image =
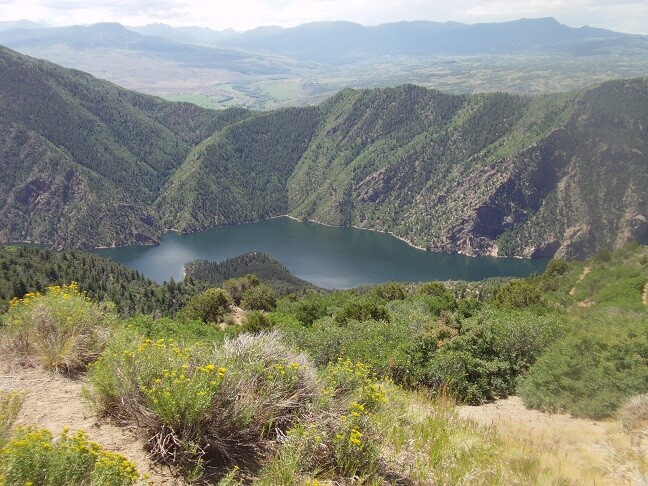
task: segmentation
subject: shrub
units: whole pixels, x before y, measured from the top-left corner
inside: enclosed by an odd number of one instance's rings
[[[605,263],[610,262],[613,258],[613,254],[611,250],[609,249],[602,249],[598,251],[591,258],[594,263]]]
[[[10,485],[32,485],[65,486],[73,484],[86,484],[90,486],[125,486],[135,484],[140,476],[134,465],[121,455],[105,451],[101,446],[88,440],[82,430],[71,436],[65,429],[56,440],[49,431],[30,428],[19,428],[14,436],[0,453],[0,483]]]
[[[552,259],[548,264],[543,274],[543,277],[548,278],[552,278],[566,274],[570,270],[571,266],[566,260],[562,259]]]
[[[204,323],[202,320],[194,320],[186,319],[179,321],[164,317],[160,318],[156,318],[150,315],[139,315],[129,319],[124,323],[127,329],[134,331],[142,337],[149,338],[155,340],[162,338],[174,338],[178,340],[189,341],[222,341],[225,333],[217,326]]]
[[[434,391],[443,390],[449,392],[455,399],[463,402],[476,403],[507,395],[515,391],[519,377],[525,374],[547,346],[563,333],[564,323],[553,316],[539,316],[529,313],[494,313],[481,316],[478,320],[464,322],[460,335],[455,329],[443,325],[428,330],[412,339],[406,350],[408,374],[404,380],[411,385],[424,384]]]
[[[542,293],[534,286],[524,280],[513,280],[501,286],[495,293],[494,298],[494,303],[498,308],[507,309],[522,309],[530,307],[547,305],[545,299]]]
[[[241,327],[242,331],[252,333],[257,333],[271,328],[273,324],[267,316],[267,315],[262,312],[258,311],[252,311],[246,315]]]
[[[160,460],[188,471],[206,461],[208,465],[252,454],[263,448],[264,443],[289,427],[314,396],[318,387],[314,371],[304,356],[293,351],[283,344],[277,333],[262,333],[257,335],[242,334],[212,349],[197,345],[186,347],[170,340],[144,341],[132,346],[125,342],[115,344],[90,369],[91,388],[89,396],[102,412],[143,427],[155,456]]]
[[[383,300],[388,301],[401,300],[405,299],[405,293],[404,288],[402,284],[395,282],[391,281],[383,284],[376,285],[372,287],[371,292],[373,295]]]
[[[327,306],[325,301],[317,296],[309,296],[301,300],[296,307],[295,314],[298,320],[305,326],[311,326],[315,321],[329,314],[328,313]]]
[[[243,294],[240,305],[243,309],[250,310],[260,310],[269,312],[275,310],[277,306],[275,291],[270,287],[264,284],[260,284],[246,290]]]
[[[378,471],[380,445],[382,436],[374,418],[376,413],[381,410],[387,399],[383,386],[375,380],[375,376],[367,365],[346,359],[340,359],[327,367],[323,374],[324,387],[317,407],[303,420],[290,429],[277,456],[264,469],[261,484],[312,484],[304,481],[304,474],[313,474],[333,480],[357,478],[361,481],[375,477]]]
[[[421,284],[418,288],[417,293],[421,295],[434,296],[438,297],[443,295],[450,291],[443,283],[439,282],[428,282]]]
[[[219,322],[222,317],[228,312],[232,303],[232,299],[226,290],[219,288],[212,288],[192,297],[182,311],[182,315],[186,318],[191,319],[200,320],[206,323],[210,323]]]
[[[260,285],[260,280],[254,275],[250,274],[242,277],[234,278],[226,280],[223,284],[223,288],[229,293],[234,303],[238,306],[240,306],[244,296],[245,292],[254,287]]]
[[[528,407],[549,411],[560,411],[583,417],[600,418],[614,414],[621,404],[631,396],[648,392],[648,324],[645,320],[628,318],[615,315],[613,321],[598,322],[582,327],[551,345],[531,368],[519,391]]]
[[[473,316],[482,308],[482,302],[478,299],[469,297],[458,300],[457,305],[457,311],[461,317],[468,318]]]
[[[382,320],[389,322],[390,321],[390,317],[389,313],[385,307],[377,303],[371,299],[367,299],[363,300],[352,300],[344,305],[344,307],[336,314],[335,319],[339,324],[343,324],[353,320],[357,321]]]
[[[15,392],[6,392],[0,391],[0,451],[2,449],[9,439],[11,435],[11,431],[22,405],[24,397],[24,394]]]
[[[9,350],[13,352],[24,362],[35,360],[47,369],[64,373],[73,374],[84,370],[89,363],[96,359],[104,348],[110,329],[116,321],[116,317],[108,308],[92,303],[82,294],[77,291],[76,283],[72,282],[69,286],[49,286],[44,294],[28,293],[21,299],[12,299],[8,313],[5,317],[4,336]]]
[[[457,303],[452,292],[448,291],[440,295],[433,295],[426,298],[428,308],[431,314],[438,317],[445,311],[454,311],[457,307]]]

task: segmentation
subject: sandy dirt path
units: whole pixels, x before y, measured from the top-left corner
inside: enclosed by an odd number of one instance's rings
[[[53,434],[59,434],[64,427],[69,427],[71,432],[82,430],[86,432],[91,440],[100,444],[110,451],[121,453],[134,463],[141,474],[148,474],[149,478],[141,483],[155,485],[173,485],[179,483],[168,473],[158,468],[152,463],[144,449],[144,443],[132,432],[125,428],[117,426],[97,417],[81,398],[81,391],[84,384],[82,380],[73,380],[36,368],[25,368],[7,363],[0,358],[0,391],[25,391],[25,400],[16,425],[33,425],[50,430]]]

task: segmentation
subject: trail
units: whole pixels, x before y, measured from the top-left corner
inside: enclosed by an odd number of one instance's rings
[[[69,427],[71,432],[82,430],[87,433],[89,439],[102,445],[107,450],[120,453],[135,464],[140,474],[149,474],[149,479],[142,484],[153,485],[172,485],[179,484],[170,474],[161,470],[154,465],[144,449],[144,442],[128,429],[111,424],[98,417],[86,406],[81,397],[81,392],[84,385],[84,380],[73,380],[36,368],[25,368],[7,363],[0,356],[0,391],[22,391],[26,393],[24,403],[15,425],[33,425],[49,430],[56,435],[65,427]]]
[[[578,277],[577,282],[577,283],[583,280],[588,273],[590,273],[590,267],[584,267],[582,272],[580,276]],[[571,290],[570,289],[569,295],[573,297],[576,293],[576,285],[573,286]]]
[[[648,306],[648,283],[647,281],[643,289],[642,300],[644,304],[644,305]]]

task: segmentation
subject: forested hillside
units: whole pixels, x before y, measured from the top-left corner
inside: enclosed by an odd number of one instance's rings
[[[94,301],[99,302],[109,301],[115,304],[117,312],[123,316],[132,316],[138,314],[173,315],[186,304],[190,297],[207,288],[205,284],[195,282],[190,277],[180,282],[170,281],[160,285],[134,271],[112,261],[87,252],[77,250],[55,251],[23,246],[19,247],[0,247],[0,313],[7,309],[11,298],[20,298],[29,293],[43,292],[47,287],[55,285],[62,286],[76,281],[78,290]]]
[[[184,268],[186,277],[213,287],[222,287],[224,282],[229,279],[241,277],[251,274],[256,276],[263,283],[269,286],[280,296],[291,294],[303,294],[309,292],[324,290],[312,284],[293,275],[287,267],[270,255],[257,252],[251,252],[219,262],[213,262],[205,260],[195,260],[187,263]]]
[[[117,244],[155,242],[162,228],[148,208],[167,179],[184,159],[192,147],[222,126],[247,115],[241,110],[219,112],[206,110],[187,103],[171,103],[123,89],[80,72],[61,68],[50,63],[26,57],[0,47],[0,170],[4,176],[0,179],[0,241],[32,241],[51,244],[57,247],[86,247]]]
[[[434,250],[480,254],[582,257],[602,248],[616,247],[631,239],[647,242],[648,138],[648,79],[613,81],[573,93],[532,97],[505,94],[451,95],[415,86],[370,90],[344,90],[319,106],[264,112],[205,110],[189,104],[168,102],[122,89],[87,75],[0,49],[0,170],[0,241],[34,241],[60,247],[85,247],[154,242],[166,227],[186,233],[217,225],[247,222],[284,214],[334,225],[352,225],[391,232],[419,246]]]

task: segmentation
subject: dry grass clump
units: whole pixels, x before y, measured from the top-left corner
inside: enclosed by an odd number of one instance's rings
[[[12,428],[19,413],[22,407],[24,397],[24,393],[16,392],[8,392],[0,391],[0,451],[8,441],[11,436]]]
[[[308,406],[318,389],[315,371],[304,356],[285,345],[277,333],[262,333],[254,336],[243,334],[212,348],[199,344],[186,346],[171,340],[146,340],[133,343],[131,339],[116,340],[90,370],[91,389],[88,394],[101,412],[140,427],[149,441],[151,453],[158,460],[176,467],[189,478],[194,478],[216,466],[230,463],[251,464],[263,455]]]
[[[621,408],[618,414],[620,420],[623,426],[627,431],[635,433],[644,433],[648,434],[648,394],[640,394],[629,399]]]
[[[72,282],[69,286],[49,286],[44,294],[36,293],[28,293],[21,299],[13,299],[10,304],[10,308],[4,320],[5,324],[2,333],[3,352],[15,355],[21,364],[38,364],[49,370],[69,374],[75,374],[83,370],[99,356],[104,347],[115,316],[100,306],[92,303],[77,290],[76,283]]]

